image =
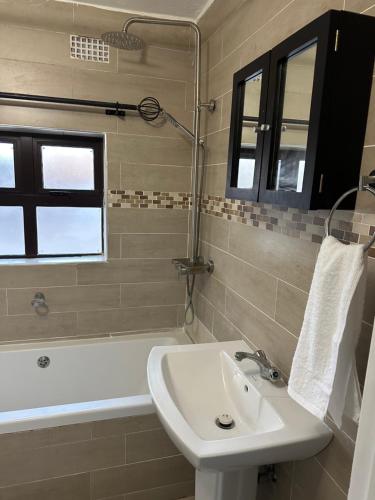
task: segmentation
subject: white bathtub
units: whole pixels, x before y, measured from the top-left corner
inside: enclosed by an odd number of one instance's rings
[[[123,417],[153,413],[154,409],[147,385],[146,366],[149,353],[153,346],[190,343],[182,329],[161,332],[111,337],[97,339],[41,342],[0,347],[0,434],[5,433],[71,424],[90,421]],[[50,360],[49,366],[44,368],[39,367],[37,361],[42,356],[47,356]]]

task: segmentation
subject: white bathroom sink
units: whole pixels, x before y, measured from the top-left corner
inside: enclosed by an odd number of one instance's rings
[[[258,366],[251,360],[236,361],[233,354],[237,351],[249,351],[249,347],[242,341],[180,346],[153,347],[148,362],[148,381],[152,397],[162,422],[171,439],[190,462],[199,470],[222,471],[238,470],[260,465],[307,458],[317,453],[327,445],[331,438],[331,432],[327,426],[300,406],[289,397],[285,386],[281,381],[276,385],[260,377]],[[234,419],[234,427],[230,429],[219,428],[215,422],[216,416],[227,413]]]

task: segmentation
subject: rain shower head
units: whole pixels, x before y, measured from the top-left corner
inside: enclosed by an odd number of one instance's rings
[[[100,38],[107,44],[111,46],[119,49],[130,50],[141,50],[144,46],[143,40],[135,35],[129,33],[123,30],[124,31],[115,31],[103,33]]]

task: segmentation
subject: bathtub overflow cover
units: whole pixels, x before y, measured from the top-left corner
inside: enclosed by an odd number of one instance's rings
[[[37,361],[37,365],[41,368],[47,368],[50,364],[50,358],[47,356],[40,356]]]
[[[225,429],[232,429],[235,425],[235,423],[233,419],[230,414],[219,414],[215,420],[216,425],[220,428]]]

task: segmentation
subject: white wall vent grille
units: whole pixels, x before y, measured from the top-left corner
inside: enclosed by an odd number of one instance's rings
[[[109,45],[105,44],[102,40],[97,38],[87,37],[79,35],[70,35],[70,57],[73,59],[102,63],[109,63]]]

